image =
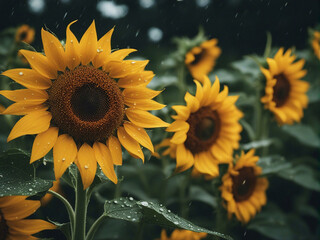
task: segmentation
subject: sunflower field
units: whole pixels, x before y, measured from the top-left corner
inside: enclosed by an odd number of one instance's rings
[[[227,0],[152,0],[124,1],[29,0],[23,1],[1,2],[0,51],[0,240],[31,240],[35,239],[76,240],[200,240],[212,239],[241,240],[320,240],[320,16],[320,6],[318,1]]]

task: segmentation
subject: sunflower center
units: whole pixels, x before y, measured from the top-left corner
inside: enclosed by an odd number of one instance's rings
[[[26,38],[28,33],[26,32],[28,31],[24,31],[20,33],[19,38],[20,41],[24,41]]]
[[[287,78],[282,74],[280,74],[275,76],[276,80],[276,84],[273,88],[274,94],[273,93],[273,98],[272,100],[276,103],[276,107],[280,107],[284,105],[287,100],[288,99],[291,87],[289,82]]]
[[[208,150],[212,146],[216,140],[219,134],[220,128],[221,123],[217,112],[212,110],[208,107],[203,107],[196,112],[191,114],[187,121],[190,126],[189,130],[187,134],[187,139],[184,144],[186,148],[190,150],[193,154]]]
[[[5,240],[8,234],[9,230],[5,220],[2,212],[1,211],[0,209],[0,240]]]
[[[191,65],[195,65],[199,63],[204,56],[206,52],[206,50],[204,49],[202,49],[201,52],[197,53],[199,54],[194,54],[194,58],[195,58],[191,63]]]
[[[232,190],[234,197],[235,201],[238,202],[244,201],[250,198],[250,197],[254,191],[256,184],[257,178],[254,173],[254,169],[251,167],[244,167],[239,170],[238,169],[239,174],[238,176],[234,176],[232,177],[233,181],[233,185]]]
[[[122,122],[124,115],[124,102],[123,95],[116,82],[103,71],[89,66],[81,66],[71,71],[67,71],[59,76],[53,83],[52,87],[49,91],[49,110],[52,114],[52,120],[54,124],[58,126],[61,131],[70,135],[78,142],[92,142],[107,139]]]

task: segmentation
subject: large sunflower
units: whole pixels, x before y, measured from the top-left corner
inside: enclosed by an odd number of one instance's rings
[[[217,46],[218,40],[216,39],[210,39],[212,40],[205,41],[199,46],[197,46],[193,48],[186,54],[185,59],[185,63],[187,66],[192,76],[196,79],[201,80],[203,75],[207,75],[213,68],[215,66],[216,60],[220,55],[221,53],[221,49]]]
[[[314,31],[313,38],[311,43],[314,51],[315,56],[320,60],[320,32],[318,31]]]
[[[146,87],[154,75],[152,71],[143,70],[149,61],[122,60],[129,54],[135,51],[134,49],[124,49],[116,51],[111,51],[110,39],[113,32],[113,28],[98,41],[94,21],[79,42],[69,28],[73,22],[68,25],[66,32],[66,43],[64,47],[54,35],[42,29],[41,33],[45,55],[36,52],[21,50],[21,52],[30,64],[31,69],[14,69],[1,73],[28,88],[14,91],[1,91],[0,94],[15,102],[6,109],[2,114],[26,115],[17,122],[8,137],[9,141],[26,134],[38,134],[34,141],[31,156],[31,163],[43,157],[53,148],[54,166],[55,176],[58,180],[73,161],[77,165],[82,177],[84,188],[88,187],[94,179],[98,162],[105,175],[116,184],[117,178],[112,164],[122,165],[122,157],[121,144],[134,157],[144,160],[144,155],[141,149],[140,144],[153,152],[153,145],[144,128],[164,127],[169,125],[147,111],[156,110],[165,106],[152,100],[161,91],[154,91]]]
[[[187,106],[174,106],[172,107],[178,114],[172,117],[176,120],[167,128],[167,132],[175,132],[170,141],[170,148],[163,154],[169,154],[176,159],[176,165],[177,171],[183,171],[194,165],[194,170],[206,175],[215,176],[219,174],[218,164],[231,162],[233,150],[239,147],[240,133],[242,128],[238,121],[244,115],[234,106],[239,96],[228,96],[228,88],[226,85],[220,93],[220,83],[218,77],[212,86],[208,77],[202,76],[203,87],[198,81],[195,81],[197,88],[196,95],[192,96],[190,93],[186,93],[185,98]]]
[[[269,69],[260,68],[266,79],[265,96],[261,97],[261,102],[265,104],[265,108],[269,109],[275,116],[277,121],[280,125],[285,124],[292,124],[294,121],[299,122],[303,115],[303,108],[306,108],[308,103],[308,98],[306,94],[310,84],[300,79],[306,75],[307,71],[302,69],[305,61],[302,59],[294,63],[295,55],[291,55],[291,50],[289,49],[284,54],[284,49],[281,47],[273,58],[267,58],[267,62],[269,66]]]
[[[27,196],[8,196],[4,197],[0,197],[0,240],[33,240],[38,238],[31,236],[34,234],[44,230],[50,229],[54,229],[57,227],[50,223],[43,220],[35,219],[24,219],[35,212],[40,206],[40,202],[32,200],[26,200]]]
[[[207,233],[202,233],[194,232],[187,230],[179,229],[175,229],[172,233],[170,237],[170,239],[167,235],[165,230],[162,230],[161,234],[161,238],[158,240],[199,240],[205,238],[207,235]]]
[[[229,166],[228,172],[224,175],[222,179],[223,183],[220,189],[222,193],[222,197],[225,201],[225,206],[227,209],[229,218],[231,218],[232,214],[235,214],[238,220],[246,224],[252,217],[254,217],[257,211],[260,211],[261,207],[266,204],[266,190],[268,186],[268,180],[265,178],[258,178],[262,171],[263,170],[259,167],[255,165],[259,159],[257,156],[254,156],[255,151],[252,148],[247,154],[242,153],[240,157],[236,163],[234,167],[232,163]]]

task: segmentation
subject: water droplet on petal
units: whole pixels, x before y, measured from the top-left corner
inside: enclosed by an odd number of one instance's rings
[[[23,72],[19,72],[19,75],[22,76],[23,74]]]

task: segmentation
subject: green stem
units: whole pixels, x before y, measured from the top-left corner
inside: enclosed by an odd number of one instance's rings
[[[178,68],[178,87],[183,97],[186,91],[185,73],[185,67],[184,63],[181,63],[179,67]]]
[[[258,86],[256,92],[256,101],[254,106],[255,116],[254,122],[255,136],[255,140],[260,140],[261,136],[261,132],[262,110],[262,105],[260,101],[260,86]]]
[[[141,221],[139,224],[137,232],[135,238],[135,240],[141,240],[143,235],[144,222]]]
[[[189,211],[188,202],[188,198],[186,194],[187,190],[188,185],[189,187],[190,173],[188,173],[182,177],[184,177],[180,186],[179,191],[180,209],[180,213],[181,217],[186,218],[187,218]]]
[[[270,32],[265,33],[267,34],[267,38],[266,45],[264,53],[264,56],[263,54],[264,58],[266,58],[270,56],[270,55],[272,44],[272,37]]]
[[[263,115],[261,127],[262,128],[261,131],[261,135],[260,139],[263,140],[267,139],[269,134],[269,123],[270,125],[269,117],[269,113],[267,113]],[[264,146],[261,151],[261,157],[266,156],[268,153],[268,146]]]
[[[92,240],[96,232],[107,216],[103,214],[93,223],[93,224],[88,232],[87,237],[86,235],[86,240]]]
[[[73,240],[83,240],[85,239],[86,219],[87,209],[86,190],[83,189],[83,186],[81,178],[79,171],[77,175],[76,186],[76,194],[75,215],[75,225],[73,237]]]
[[[71,228],[71,233],[74,227],[75,218],[75,214],[73,209],[71,205],[68,201],[67,199],[66,199],[61,195],[56,192],[55,192],[51,190],[50,190],[47,192],[53,195],[61,201],[65,206],[67,210],[69,216]]]

